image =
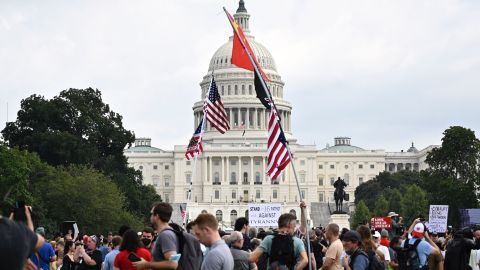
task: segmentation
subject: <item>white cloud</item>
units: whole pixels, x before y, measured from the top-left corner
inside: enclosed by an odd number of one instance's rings
[[[478,131],[480,124],[475,118],[480,112],[476,104],[479,99],[480,43],[480,4],[476,1],[344,1],[286,0],[246,1],[246,7],[251,15],[251,29],[256,38],[269,49],[275,58],[278,70],[286,83],[285,96],[294,106],[292,119],[294,132],[300,143],[316,143],[322,147],[338,135],[351,136],[353,143],[366,148],[406,149],[412,140],[417,141],[419,148],[440,142],[441,134],[449,125],[463,125]],[[124,116],[124,125],[140,136],[152,136],[154,144],[166,149],[173,149],[173,144],[185,144],[193,131],[192,104],[200,99],[199,83],[206,74],[211,55],[227,40],[232,31],[220,7],[225,6],[232,12],[236,11],[237,1],[192,0],[186,1],[14,1],[0,4],[0,75],[0,118],[3,123],[6,119],[5,102],[9,103],[11,121],[21,99],[35,93],[52,97],[64,89],[93,87],[100,89],[112,109]]]

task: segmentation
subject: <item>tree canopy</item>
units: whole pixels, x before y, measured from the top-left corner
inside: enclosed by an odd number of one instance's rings
[[[21,101],[21,108],[18,112],[16,121],[8,123],[5,129],[1,132],[6,143],[10,147],[37,153],[40,159],[53,166],[85,165],[101,172],[112,180],[126,197],[125,206],[130,212],[147,220],[152,202],[161,200],[152,187],[142,185],[142,174],[129,167],[123,152],[134,140],[134,134],[123,127],[122,116],[112,111],[109,106],[103,102],[100,91],[90,88],[86,89],[71,89],[65,90],[51,99],[46,99],[42,96],[33,95]]]

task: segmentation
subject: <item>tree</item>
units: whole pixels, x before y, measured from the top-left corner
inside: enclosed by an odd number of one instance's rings
[[[101,92],[90,88],[85,89],[71,89],[63,91],[57,96],[49,100],[37,95],[33,95],[23,100],[15,122],[9,122],[1,134],[9,146],[38,153],[41,159],[54,166],[85,165],[90,166],[100,171],[113,180],[126,197],[126,208],[147,221],[152,202],[160,200],[152,186],[143,186],[141,174],[128,166],[127,160],[123,153],[126,146],[130,146],[134,139],[134,134],[123,127],[121,115],[110,110],[110,106],[102,101]]]
[[[393,174],[386,172],[382,172],[377,176],[373,179],[362,184],[357,187],[355,191],[355,203],[357,203],[361,200],[364,200],[366,204],[369,209],[374,209],[379,196],[382,195],[387,198],[390,198],[390,192],[395,189],[399,189],[405,186],[413,184],[419,185],[421,181],[422,181],[418,172],[406,171],[400,171]]]
[[[375,216],[386,216],[389,210],[389,202],[387,201],[383,195],[380,195],[377,200],[375,204],[374,213]]]
[[[480,183],[480,167],[478,162],[480,159],[480,142],[478,138],[476,138],[474,131],[460,126],[452,126],[444,131],[442,141],[441,147],[432,149],[432,150],[427,156],[426,161],[429,165],[431,170],[447,178],[457,179],[466,183],[472,182],[478,186]]]
[[[58,167],[37,181],[32,188],[37,201],[33,209],[38,209],[35,213],[37,217],[36,224],[47,227],[51,233],[59,229],[62,222],[66,220],[75,220],[84,234],[103,233],[118,229],[121,225],[126,224],[136,229],[140,229],[143,223],[139,221],[132,214],[125,210],[125,198],[114,183],[110,179],[94,169],[83,166],[72,165],[68,167]]]
[[[409,224],[419,215],[428,216],[428,207],[429,205],[425,193],[421,188],[416,185],[409,185],[406,189],[402,198],[401,203],[402,209],[401,213],[403,214],[405,224]]]
[[[371,215],[370,211],[363,200],[360,200],[356,206],[353,216],[351,224],[351,228],[354,229],[360,224],[364,224],[369,222],[371,217]]]
[[[402,195],[398,189],[393,189],[388,197],[389,199],[389,212],[392,211],[398,213],[402,212],[401,211],[401,203]]]

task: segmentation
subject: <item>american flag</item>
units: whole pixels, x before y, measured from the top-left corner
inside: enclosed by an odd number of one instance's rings
[[[268,160],[267,175],[274,181],[280,176],[282,172],[289,163],[290,159],[288,152],[287,145],[286,147],[287,142],[284,134],[280,128],[277,113],[274,106],[271,106],[270,116],[268,126],[268,141],[267,146]]]
[[[222,134],[231,128],[230,127],[228,117],[223,104],[220,97],[220,96],[214,79],[212,75],[212,80],[208,97],[206,99],[204,105],[204,111],[207,120],[211,123],[212,127],[214,127]]]
[[[181,204],[180,206],[180,210],[182,219],[182,223],[185,223],[186,219],[185,220],[186,215],[186,211],[185,210],[182,206]]]
[[[203,132],[202,127],[203,129],[202,123],[203,125],[203,119],[202,119],[199,124],[199,125],[195,131],[187,147],[187,150],[185,154],[185,157],[189,160],[199,154],[203,152],[203,149],[201,141],[201,137]]]

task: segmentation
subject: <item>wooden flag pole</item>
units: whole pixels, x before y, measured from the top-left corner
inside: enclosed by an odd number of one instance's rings
[[[261,84],[262,84],[263,88],[266,93],[268,98],[269,98],[274,110],[278,111],[274,102],[273,97],[260,71],[260,67],[258,67],[256,62],[253,57],[248,50],[243,40],[241,39],[237,29],[235,28],[234,23],[231,18],[225,7],[223,7],[224,12],[225,12],[230,23],[242,46],[244,50],[247,54],[254,68],[254,72],[255,72],[259,75]],[[304,201],[304,197],[302,195],[300,187],[296,170],[294,164],[294,162],[289,145],[287,140],[286,147],[289,155],[290,161],[294,175],[299,195],[301,201]],[[312,270],[311,254],[311,250],[309,234],[309,229],[308,231],[307,225],[305,229],[308,255],[307,253],[308,263],[308,269]],[[281,124],[280,118],[277,113],[277,121],[279,125],[281,132],[285,133]],[[305,221],[307,224],[307,215],[306,211],[302,211],[304,216]]]

